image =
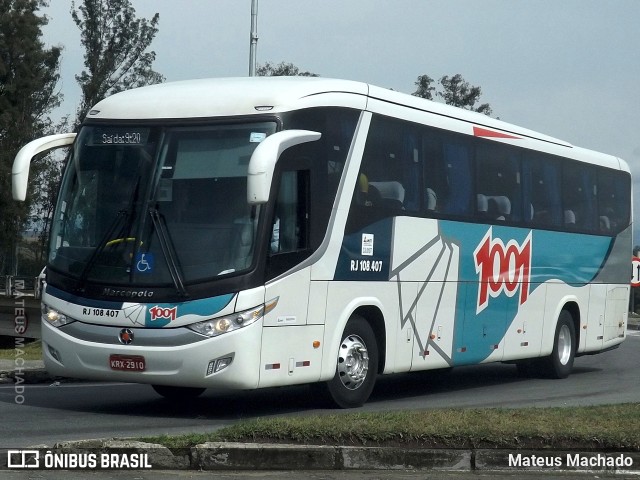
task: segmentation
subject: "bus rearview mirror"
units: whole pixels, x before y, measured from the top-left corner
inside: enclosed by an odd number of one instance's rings
[[[71,145],[76,137],[76,133],[66,133],[47,136],[34,140],[23,146],[14,159],[12,170],[12,193],[14,200],[24,201],[26,197],[28,179],[30,164],[34,157],[39,154],[47,151]]]
[[[266,203],[268,200],[275,167],[281,155],[286,149],[299,144],[308,142],[317,141],[322,135],[318,132],[303,130],[285,130],[269,136],[260,143],[252,154],[249,164],[248,171],[248,179],[247,200],[249,204],[253,205]]]

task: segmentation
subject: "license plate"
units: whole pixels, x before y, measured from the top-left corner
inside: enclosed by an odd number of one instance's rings
[[[145,371],[146,367],[145,357],[138,355],[126,355],[112,354],[109,358],[109,365],[112,370],[125,371],[131,371],[140,372]]]

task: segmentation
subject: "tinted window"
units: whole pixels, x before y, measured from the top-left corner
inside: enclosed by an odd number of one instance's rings
[[[478,207],[478,214],[485,216],[490,221],[518,221],[522,218],[521,213],[521,190],[520,155],[517,150],[501,145],[485,143],[478,145],[476,151],[477,180],[476,187]]]
[[[285,129],[302,129],[320,132],[323,136],[317,141],[305,143],[285,150],[279,163],[289,165],[289,169],[301,168],[302,163],[308,164],[310,171],[310,183],[309,188],[310,204],[309,241],[312,249],[317,248],[324,238],[339,184],[360,113],[359,111],[341,108],[315,108],[293,112],[284,116],[283,121]]]
[[[568,229],[573,229],[591,231],[595,230],[596,198],[596,189],[595,168],[593,167],[575,162],[567,162],[563,164],[562,173],[562,198],[564,221],[564,227]]]
[[[501,143],[454,133],[381,116],[374,116],[366,144],[347,229],[353,231],[383,218],[401,215],[416,215],[488,223],[614,235],[628,226],[630,214],[630,178],[628,174]]]
[[[420,140],[417,130],[410,124],[387,118],[376,116],[372,121],[362,160],[358,181],[354,193],[348,229],[356,229],[384,218],[404,214],[418,214],[422,208],[422,170],[420,150]]]
[[[560,193],[560,164],[551,157],[535,152],[526,152],[523,159],[523,167],[522,171],[524,200],[523,207],[525,222],[539,228],[559,228],[562,224],[562,213]]]
[[[630,210],[630,178],[628,174],[622,172],[607,170],[602,170],[598,172],[598,184],[597,188],[598,206],[598,228],[603,233],[613,233],[625,228],[629,224]]]

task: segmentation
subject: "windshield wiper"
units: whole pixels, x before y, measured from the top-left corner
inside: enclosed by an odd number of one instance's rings
[[[84,292],[84,285],[99,256],[109,244],[109,240],[114,238],[113,234],[120,225],[130,214],[128,211],[123,209],[117,212],[116,216],[96,247],[91,254],[84,267],[82,270],[75,287],[76,291]],[[124,235],[127,225],[123,223],[123,227],[120,234]]]
[[[155,208],[149,208],[149,212],[154,228],[157,233],[162,251],[165,259],[172,279],[178,294],[184,297],[188,297],[189,295],[184,285],[183,276],[180,271],[179,265],[177,261],[175,249],[169,233],[166,228],[163,218]]]

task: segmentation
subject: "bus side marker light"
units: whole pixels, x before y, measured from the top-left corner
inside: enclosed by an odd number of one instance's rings
[[[265,366],[265,370],[276,370],[281,368],[280,363],[275,363],[273,364],[266,364]]]
[[[277,305],[279,300],[279,296],[278,296],[266,302],[264,310],[263,315],[265,315],[273,310],[274,310]]]
[[[314,349],[315,349],[319,348],[321,343],[320,342],[320,341],[315,340],[317,341],[313,341],[313,345],[312,343]]]

